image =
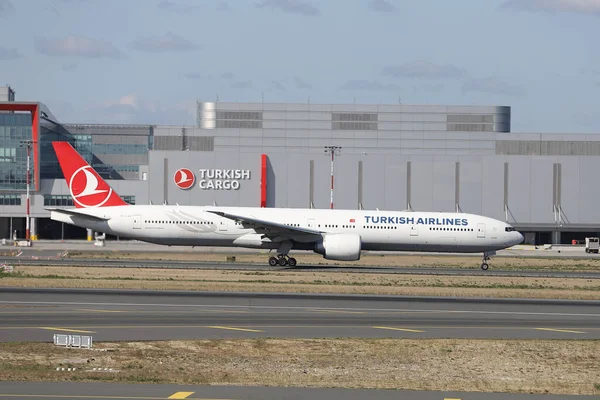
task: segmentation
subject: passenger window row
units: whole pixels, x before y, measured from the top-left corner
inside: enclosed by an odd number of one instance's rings
[[[467,228],[438,228],[430,227],[429,230],[444,231],[474,231],[473,229]]]
[[[192,225],[190,224],[197,225],[215,225],[211,222],[201,221],[166,221],[148,220],[143,221],[148,224],[183,224]]]

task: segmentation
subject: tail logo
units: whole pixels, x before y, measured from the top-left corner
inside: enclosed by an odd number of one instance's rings
[[[174,182],[177,187],[183,190],[190,189],[194,185],[195,181],[195,175],[190,169],[184,168],[180,168],[175,172],[174,177]]]
[[[86,208],[103,206],[109,199],[112,194],[112,188],[99,180],[91,166],[87,165],[76,170],[71,177],[69,184],[69,189],[74,201],[79,205]],[[101,189],[101,185],[106,187],[102,188]]]

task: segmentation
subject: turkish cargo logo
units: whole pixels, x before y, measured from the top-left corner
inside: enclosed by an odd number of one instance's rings
[[[190,189],[194,185],[195,181],[195,175],[190,169],[184,168],[180,168],[175,172],[174,177],[174,182],[176,186],[183,190]]]
[[[79,205],[86,208],[91,207],[99,207],[105,204],[112,194],[112,189],[104,181],[98,180],[97,173],[93,170],[91,166],[87,165],[78,169],[71,177],[69,184],[69,189],[74,201]]]

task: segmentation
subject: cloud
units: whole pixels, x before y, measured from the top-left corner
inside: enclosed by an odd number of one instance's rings
[[[575,13],[600,16],[600,1],[596,0],[506,0],[501,7],[504,8],[526,11],[559,12],[571,12]]]
[[[0,47],[0,60],[13,60],[18,59],[23,57],[18,50],[19,49],[13,48],[8,48]]]
[[[590,112],[588,113],[577,113],[573,115],[573,119],[580,125],[588,127],[593,127],[597,129],[600,128],[600,112]]]
[[[65,64],[61,66],[62,71],[68,72],[76,69],[78,65],[76,64],[78,63],[68,63],[70,64]]]
[[[386,76],[391,76],[397,78],[422,78],[431,79],[454,78],[464,78],[467,74],[466,70],[450,64],[440,65],[421,60],[412,62],[406,63],[396,66],[389,66],[382,69],[382,74]]]
[[[600,68],[596,69],[587,67],[586,68],[582,68],[580,71],[580,74],[586,76],[600,76]]]
[[[56,7],[53,6],[47,9],[55,14],[57,18],[61,18],[62,16],[61,14]]]
[[[14,6],[10,0],[0,0],[0,17],[3,16],[12,14],[15,10]]]
[[[193,72],[191,73],[184,73],[183,76],[187,79],[202,79],[206,77],[200,73]]]
[[[231,11],[231,7],[230,7],[229,3],[228,3],[224,1],[219,1],[216,7],[216,10],[221,11]]]
[[[140,98],[135,94],[129,94],[114,100],[110,100],[97,104],[92,104],[85,106],[83,110],[74,110],[73,113],[78,120],[73,122],[127,123],[167,125],[193,125],[195,121],[196,102],[191,100],[187,101],[183,101],[175,104],[169,103],[165,104],[155,101]]]
[[[397,8],[387,0],[371,0],[369,4],[369,8],[374,11],[383,12],[394,12]]]
[[[251,81],[237,81],[231,83],[231,87],[234,88],[238,89],[247,88],[251,86]]]
[[[182,2],[178,1],[162,0],[157,6],[160,11],[163,11],[175,13],[183,15],[192,15],[196,14],[204,8],[208,8],[206,4],[201,5],[196,4],[189,4]],[[229,5],[226,1],[215,1],[214,9],[218,11],[230,11],[231,9]],[[192,1],[193,0],[188,0],[188,3]]]
[[[278,90],[281,91],[286,91],[285,87],[280,82],[273,80],[272,83],[273,87]]]
[[[278,9],[285,12],[297,14],[305,16],[315,16],[319,15],[319,10],[309,2],[301,0],[263,0],[262,2],[256,5],[256,7],[261,8],[269,8]]]
[[[426,84],[415,85],[412,87],[414,92],[419,92],[436,93],[441,92],[445,87],[445,85],[441,83],[436,83],[428,84],[424,83]]]
[[[57,38],[37,38],[35,41],[36,50],[40,53],[50,56],[68,56],[90,58],[111,58],[115,59],[122,58],[124,55],[115,47],[111,43],[107,41],[79,36],[70,35],[63,39]]]
[[[166,1],[161,1],[158,5],[159,10],[168,11],[180,14],[188,15],[197,11],[201,8],[195,4],[195,6],[172,1],[164,0]]]
[[[524,95],[524,89],[522,86],[509,83],[493,77],[486,77],[488,78],[476,79],[470,79],[463,83],[461,90],[463,94],[470,92],[481,92],[513,96],[520,96]]]
[[[400,86],[393,84],[383,84],[379,82],[375,81],[361,80],[349,80],[342,85],[340,89],[347,90],[359,90],[376,91],[393,90],[391,91],[401,90]]]
[[[198,49],[199,46],[186,39],[171,32],[170,32],[162,36],[150,36],[139,38],[132,42],[130,46],[137,50],[147,52],[159,52],[182,51],[189,51]]]
[[[294,75],[293,81],[294,79],[294,83],[298,89],[312,89],[312,85],[308,82],[305,81],[299,77],[295,76]]]

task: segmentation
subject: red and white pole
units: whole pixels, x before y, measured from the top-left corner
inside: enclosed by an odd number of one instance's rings
[[[334,207],[334,154],[335,152],[332,148],[331,155],[331,183],[330,202],[330,208],[333,209]]]
[[[30,157],[31,143],[27,143],[27,171],[26,186],[27,184],[26,193],[26,240],[29,241],[30,239]]]

